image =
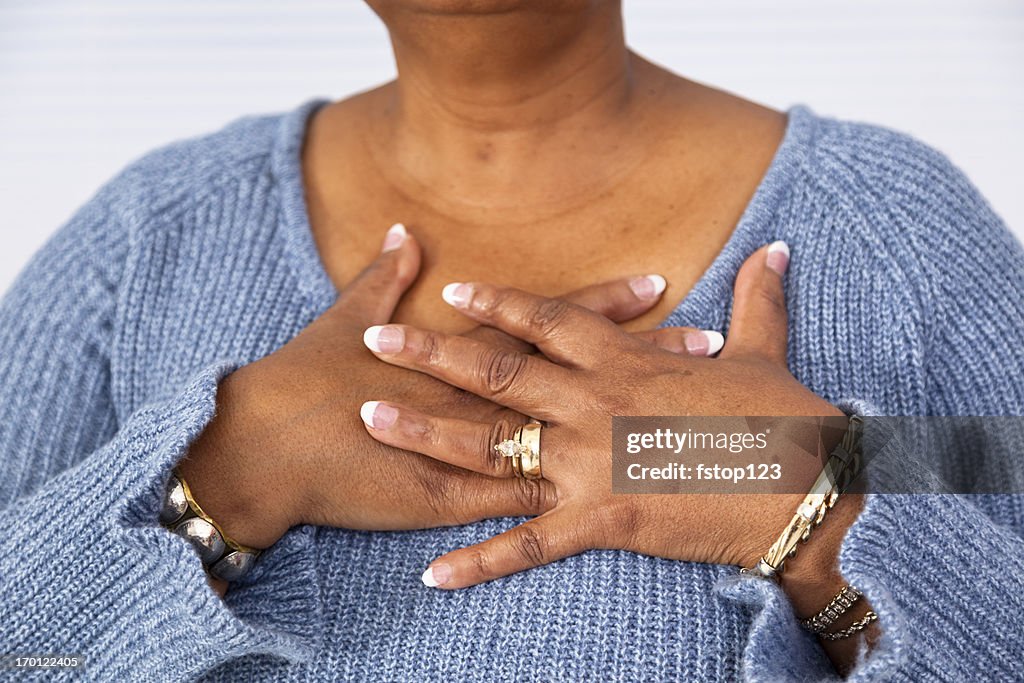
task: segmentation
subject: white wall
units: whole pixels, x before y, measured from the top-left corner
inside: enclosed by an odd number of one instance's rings
[[[393,73],[385,32],[360,0],[305,0],[298,2],[255,0],[0,0],[0,291],[4,290],[29,256],[105,179],[148,149],[174,139],[211,130],[242,114],[287,109],[314,95],[338,97],[390,78]],[[802,101],[822,113],[877,122],[909,132],[947,152],[971,176],[1019,236],[1024,234],[1024,163],[1024,78],[1024,4],[1018,0],[773,0],[690,0],[625,0],[630,41],[639,52],[686,75],[781,108]]]

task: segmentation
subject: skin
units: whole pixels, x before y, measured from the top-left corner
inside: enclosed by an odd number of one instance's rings
[[[276,352],[231,374],[219,385],[216,415],[178,466],[196,499],[234,540],[255,548],[268,548],[292,526],[305,523],[366,530],[397,530],[463,524],[486,517],[537,514],[549,508],[550,486],[545,482],[495,479],[375,442],[359,427],[358,410],[367,387],[394,391],[441,414],[460,414],[491,423],[495,438],[503,439],[528,418],[519,413],[426,376],[381,366],[365,349],[360,340],[366,326],[386,322],[417,273],[421,261],[419,244],[402,230],[394,230],[383,251],[327,312]],[[569,293],[562,299],[596,312],[611,323],[640,315],[658,301],[659,294],[645,277],[616,280]],[[671,352],[687,353],[686,335],[701,334],[688,328],[668,328],[630,334],[640,342]],[[533,351],[532,347],[492,328],[475,328],[465,337],[524,354]]]
[[[310,120],[302,160],[311,229],[325,269],[341,294],[336,305],[285,346],[222,381],[216,417],[180,465],[197,499],[236,541],[265,548],[298,522],[378,530],[460,524],[485,517],[545,513],[592,494],[603,502],[611,488],[573,479],[568,466],[551,480],[531,483],[417,453],[371,438],[359,418],[359,406],[376,396],[433,415],[490,424],[490,442],[500,441],[526,419],[524,413],[421,372],[377,360],[361,343],[365,328],[392,322],[520,352],[531,350],[520,331],[478,327],[437,295],[446,282],[489,282],[549,297],[564,297],[621,324],[622,333],[649,330],[674,309],[723,247],[769,165],[785,129],[785,115],[673,75],[630,52],[625,46],[619,3],[608,0],[374,0],[370,3],[389,30],[400,77],[392,83],[323,108]],[[721,548],[664,544],[655,530],[698,511],[683,496],[636,517],[649,521],[630,544],[607,522],[571,549],[617,546],[672,557],[742,562],[765,550],[793,512],[793,500],[756,501],[763,525],[746,539],[723,531]],[[845,496],[807,547],[792,561],[782,584],[802,617],[819,610],[844,583],[835,566],[839,544],[861,503]],[[715,394],[719,413],[755,414],[762,388],[731,380],[693,395]],[[828,415],[836,412],[790,379],[777,358],[769,376],[778,379],[781,405]],[[692,329],[641,335],[659,364],[695,339]],[[638,272],[659,272],[670,285],[659,296],[640,298],[628,287]],[[398,219],[416,235],[381,255],[382,228]],[[853,640],[826,647],[841,669],[852,659]],[[596,425],[598,413],[563,416],[565,424]],[[744,326],[747,315],[735,308],[729,344]],[[575,368],[580,361],[556,355],[552,364]],[[730,528],[752,521],[747,507]],[[593,330],[578,317],[580,339]],[[464,576],[445,587],[471,584]],[[627,357],[643,357],[634,345]]]
[[[789,256],[764,248],[751,255],[736,280],[732,331],[725,346],[715,359],[669,353],[638,341],[601,317],[571,304],[485,283],[451,283],[445,290],[445,301],[475,322],[494,327],[536,346],[544,356],[529,356],[465,338],[405,325],[379,326],[366,330],[363,343],[385,363],[424,373],[543,421],[542,446],[544,479],[554,485],[553,507],[543,514],[484,543],[457,550],[436,560],[424,573],[424,583],[444,589],[460,589],[593,549],[619,549],[678,560],[753,566],[785,527],[804,494],[658,495],[612,493],[610,454],[612,450],[611,418],[615,415],[772,415],[843,418],[845,414],[798,383],[786,366],[787,325],[782,280]],[[489,424],[435,415],[416,407],[386,400],[367,402],[361,411],[367,431],[379,441],[498,478],[515,478],[508,459],[482,447],[493,437]],[[862,508],[861,495],[845,494],[807,544],[786,565],[781,582],[801,617],[814,615],[845,584],[835,564],[843,533]],[[824,644],[837,667],[847,669],[856,653],[857,639]],[[861,603],[832,628],[844,628],[867,611]],[[819,438],[818,427],[805,434],[789,434],[796,441]],[[805,469],[808,490],[818,470]],[[765,462],[788,454],[767,452]],[[827,451],[839,440],[822,444]]]
[[[437,297],[442,285],[453,280],[485,280],[551,296],[632,273],[654,272],[663,275],[670,285],[659,305],[627,325],[632,331],[656,326],[679,302],[720,252],[769,165],[786,126],[784,115],[675,76],[626,50],[617,5],[609,2],[554,2],[539,3],[471,3],[478,13],[469,16],[423,10],[432,7],[457,8],[458,3],[371,2],[389,27],[400,78],[377,89],[325,107],[312,120],[305,147],[304,173],[313,232],[327,273],[343,289],[375,256],[381,235],[367,228],[404,221],[424,248],[423,270],[396,311],[396,320],[452,332],[466,331],[466,322]],[[510,11],[491,13],[498,4]]]

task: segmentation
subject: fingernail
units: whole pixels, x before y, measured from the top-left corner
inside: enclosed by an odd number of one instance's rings
[[[664,292],[667,285],[665,278],[656,274],[633,278],[629,283],[629,287],[638,298],[642,300],[652,300],[657,298]]]
[[[688,354],[696,356],[710,356],[720,351],[724,344],[724,337],[719,333],[715,331],[696,331],[685,334],[684,341]]]
[[[787,269],[790,258],[790,251],[788,246],[785,242],[780,240],[769,245],[767,252],[766,266],[781,275],[784,275]]]
[[[382,253],[384,253],[398,249],[403,243],[407,236],[407,231],[404,225],[400,223],[396,223],[387,232],[382,248]]]
[[[371,350],[378,353],[396,353],[401,351],[404,347],[405,338],[404,331],[401,327],[391,326],[378,326],[369,327],[364,333],[363,342]]]
[[[360,415],[365,424],[375,429],[387,429],[394,425],[398,415],[398,410],[393,407],[378,401],[370,401],[365,403],[361,406]]]
[[[725,341],[723,335],[716,331],[706,330],[701,332],[708,339],[708,346],[707,355],[710,356],[716,354],[723,348]]]
[[[473,292],[473,288],[471,284],[463,283],[449,283],[442,289],[442,297],[445,302],[457,308],[465,308],[472,297]]]
[[[449,564],[440,563],[427,568],[422,575],[421,579],[424,584],[429,587],[437,587],[442,586],[450,580],[452,575],[452,570]]]

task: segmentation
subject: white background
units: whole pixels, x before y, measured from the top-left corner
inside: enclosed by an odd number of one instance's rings
[[[4,290],[33,251],[103,183],[133,158],[171,140],[212,130],[243,114],[290,109],[312,96],[341,97],[394,76],[386,32],[360,0],[90,0],[0,0],[0,290]],[[1024,236],[1024,135],[1021,128],[1024,117],[1024,3],[1019,0],[715,0],[624,0],[629,40],[636,51],[682,74],[782,109],[802,101],[820,113],[880,123],[910,133],[941,149],[964,168],[1018,235]]]

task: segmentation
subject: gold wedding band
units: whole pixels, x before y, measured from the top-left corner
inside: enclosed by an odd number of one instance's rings
[[[530,424],[523,425],[518,431],[519,435],[518,442],[525,447],[520,463],[523,477],[531,480],[541,478],[541,461],[540,450],[541,424],[533,420]]]
[[[516,429],[511,438],[501,442],[493,447],[495,451],[505,457],[510,458],[513,471],[517,476],[531,480],[542,478],[540,448],[540,434],[542,426],[538,420],[531,420],[531,422]]]

